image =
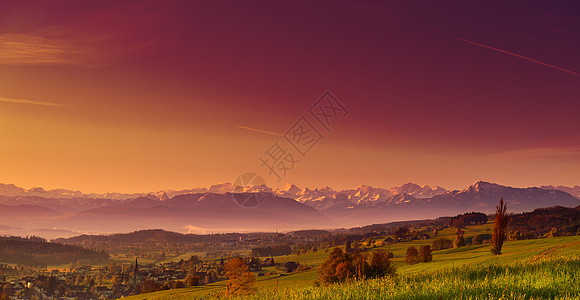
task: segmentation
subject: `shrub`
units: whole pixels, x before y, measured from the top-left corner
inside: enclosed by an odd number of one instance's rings
[[[453,247],[453,243],[451,240],[444,238],[433,240],[432,247],[434,251],[439,250],[452,248]]]
[[[141,293],[148,293],[157,291],[162,290],[162,286],[151,280],[147,279],[141,283]]]
[[[474,212],[470,212],[472,213],[467,213],[459,215],[456,216],[451,219],[450,224],[452,226],[460,228],[465,226],[466,225],[485,224],[487,221],[487,217],[484,213]]]
[[[405,227],[401,227],[394,233],[397,238],[402,238],[406,237],[409,233],[410,232],[409,228]]]
[[[432,254],[431,247],[428,245],[423,245],[425,246],[421,246],[419,250],[419,257],[420,261],[424,262],[428,262],[432,261]]]
[[[553,227],[550,232],[547,236],[552,238],[553,237],[557,237],[561,235],[561,233],[559,229],[555,227]]]
[[[344,252],[339,248],[334,248],[327,259],[318,267],[319,283],[322,284],[328,284],[344,282],[348,279],[355,279],[362,278],[369,267],[368,263],[366,263],[364,258],[361,254]]]
[[[351,243],[349,240],[346,240],[345,245],[345,251],[348,253],[352,252],[352,248]]]
[[[406,251],[405,260],[407,264],[414,264],[418,262],[419,260],[419,253],[417,249],[413,246],[409,246]]]
[[[379,250],[381,251],[375,251],[371,253],[371,259],[370,269],[367,275],[372,278],[375,277],[383,277],[395,273],[395,267],[391,264],[390,259],[392,252],[385,251]]]
[[[523,239],[521,232],[517,231],[509,231],[507,235],[507,240],[511,241],[515,241],[518,240]]]
[[[395,273],[395,268],[391,263],[389,258],[390,252],[384,251],[375,251],[369,254],[343,252],[340,248],[334,248],[329,257],[319,266],[317,271],[319,276],[317,283],[325,285],[344,282],[350,279],[362,279],[366,277],[374,278],[378,277],[382,277]],[[370,254],[370,259],[366,258]]]
[[[177,280],[174,285],[173,288],[175,289],[184,288],[185,286],[185,285],[184,281],[178,280]]]
[[[200,279],[199,277],[195,275],[189,274],[186,278],[186,282],[188,287],[198,286],[200,281]]]
[[[463,236],[464,235],[457,235],[455,241],[454,239],[453,246],[454,248],[458,248],[464,246],[465,246],[465,240]]]

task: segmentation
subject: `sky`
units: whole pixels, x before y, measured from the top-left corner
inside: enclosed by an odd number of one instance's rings
[[[140,192],[208,186],[221,182],[232,182],[247,171],[261,175],[269,186],[283,186],[289,182],[302,187],[352,188],[362,184],[388,188],[410,182],[461,190],[479,179],[516,187],[580,184],[580,109],[580,6],[574,1],[485,1],[350,1],[346,0],[292,1],[3,1],[0,11],[0,182],[26,187],[65,188],[87,192]],[[310,111],[324,112],[330,103],[339,103],[343,108],[320,123]],[[279,177],[268,169],[274,148],[284,155],[274,168]],[[308,127],[317,139],[310,141],[295,134]]]

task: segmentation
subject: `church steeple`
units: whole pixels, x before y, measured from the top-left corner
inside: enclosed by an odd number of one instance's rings
[[[132,276],[129,280],[128,295],[134,294],[138,294],[140,293],[140,289],[139,284],[140,284],[140,280],[138,276],[139,271],[139,267],[137,258],[136,257],[135,262],[133,269]]]
[[[139,270],[138,263],[138,261],[136,257],[134,268],[133,271],[133,283],[136,284],[137,282],[137,278]]]
[[[137,273],[138,271],[138,261],[136,257],[134,269],[134,273]]]

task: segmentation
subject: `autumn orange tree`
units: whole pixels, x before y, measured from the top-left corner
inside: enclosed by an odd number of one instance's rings
[[[226,286],[226,293],[229,295],[245,295],[253,293],[256,289],[254,286],[255,278],[254,274],[250,272],[248,267],[244,261],[240,258],[232,258],[225,263],[224,270],[229,280]]]
[[[504,202],[502,197],[498,206],[496,206],[496,211],[491,243],[492,245],[491,252],[496,255],[501,254],[501,250],[505,239],[505,232],[507,225],[508,218],[507,213],[507,206]]]

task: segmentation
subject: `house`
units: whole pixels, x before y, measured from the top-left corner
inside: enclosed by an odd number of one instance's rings
[[[100,296],[102,296],[106,298],[111,298],[113,294],[113,290],[105,286],[97,286],[95,289],[95,293]]]

